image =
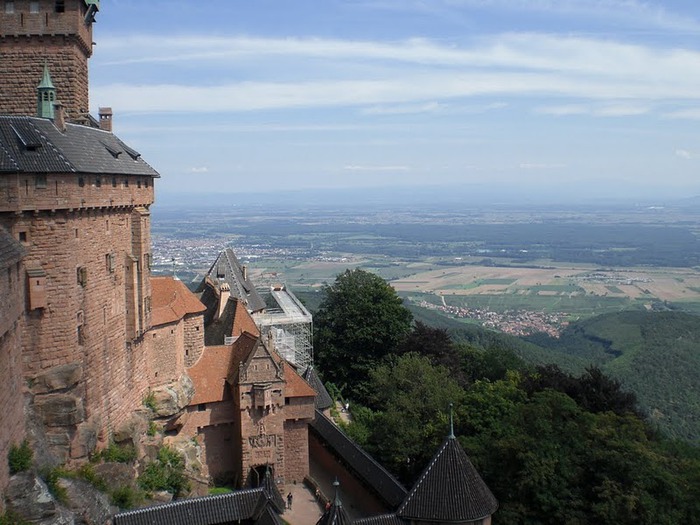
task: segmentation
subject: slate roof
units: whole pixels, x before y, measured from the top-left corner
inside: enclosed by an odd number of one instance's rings
[[[313,365],[309,365],[303,373],[302,376],[312,387],[316,391],[315,406],[318,410],[325,410],[333,405],[333,400],[315,370]]]
[[[230,286],[231,295],[241,300],[246,306],[249,312],[255,312],[263,310],[266,306],[265,302],[256,290],[252,282],[249,278],[244,279],[243,274],[242,266],[235,255],[232,249],[229,248],[221,252],[209,270],[204,280],[200,286],[199,291],[206,292],[206,286],[219,286],[225,282]],[[203,302],[209,307],[209,304],[203,298]]]
[[[26,252],[22,245],[9,234],[4,228],[0,227],[0,269],[4,269],[17,263],[23,258]]]
[[[394,514],[386,514],[383,515],[367,518],[360,519],[355,521],[353,525],[406,525],[407,522],[398,517]]]
[[[250,523],[256,523],[256,518],[261,515],[268,498],[263,487],[254,489],[242,490],[227,494],[221,495],[179,500],[172,503],[125,512],[115,515],[113,519],[113,525],[218,525],[241,520],[250,520]]]
[[[205,312],[205,307],[189,289],[179,280],[172,277],[151,277],[152,297],[152,309],[151,322],[153,326],[157,326],[178,321],[185,317],[185,315]]]
[[[0,173],[15,173],[19,172],[40,173],[83,173],[117,175],[137,175],[155,177],[161,176],[142,159],[139,153],[125,144],[112,133],[91,127],[67,123],[65,132],[60,131],[51,120],[36,117],[16,116],[0,116]]]
[[[435,523],[450,523],[480,520],[493,514],[498,506],[497,500],[481,478],[454,436],[450,436],[445,441],[429,465],[425,469],[397,512],[397,516],[409,521],[413,520]]]
[[[284,511],[284,501],[268,471],[262,486],[254,489],[239,490],[228,494],[180,500],[168,504],[121,513],[114,516],[112,525],[227,525],[231,522],[256,525],[285,525],[278,514]]]
[[[398,507],[407,495],[406,489],[385,469],[360,447],[343,433],[340,429],[321,412],[317,408],[315,420],[310,424],[310,428],[318,434],[321,438],[348,467],[352,469],[363,482],[375,492],[377,496],[381,499],[390,507],[394,508]]]

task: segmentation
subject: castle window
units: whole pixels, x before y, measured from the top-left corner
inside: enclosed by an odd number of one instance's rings
[[[99,188],[100,186],[101,188],[101,179],[100,177],[96,177],[95,180],[95,186]]]
[[[149,183],[148,179],[145,179],[144,182],[145,188],[148,188],[149,187]]]
[[[77,283],[81,285],[83,287],[85,287],[87,283],[87,268],[82,266],[77,268],[76,273],[77,279]]]
[[[114,273],[115,269],[115,256],[113,253],[109,253],[105,255],[106,265],[107,268],[110,273]]]
[[[141,188],[141,179],[138,179],[137,182],[137,188]]]
[[[39,174],[35,175],[35,188],[39,189],[43,189],[47,188],[47,178],[45,174]]]
[[[84,187],[85,185],[85,181],[84,177],[79,177],[78,180],[79,187]]]
[[[27,231],[22,231],[18,232],[18,238],[21,243],[27,243],[28,241],[28,236]]]
[[[206,404],[204,403],[200,403],[202,404],[198,404],[197,409],[198,411],[203,412],[201,411],[206,411]]]
[[[124,187],[129,187],[129,182],[128,178],[125,178],[124,181]]]
[[[112,187],[115,188],[117,187],[117,179],[118,178],[114,177],[112,179]]]
[[[5,13],[8,14],[14,14],[15,12],[15,8],[14,1],[6,1],[5,4]]]
[[[35,14],[39,13],[39,1],[30,1],[30,13]]]
[[[55,12],[58,13],[64,13],[65,11],[65,0],[56,0],[55,5]]]
[[[78,325],[77,328],[77,333],[78,345],[82,347],[85,343],[85,338],[84,334],[83,325]]]

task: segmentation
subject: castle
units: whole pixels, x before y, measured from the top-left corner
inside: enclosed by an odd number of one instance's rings
[[[0,432],[0,458],[7,458],[10,447],[26,438],[41,443],[51,464],[79,463],[120,435],[136,441],[146,404],[168,440],[196,441],[201,450],[201,479],[226,478],[241,487],[255,487],[244,494],[276,500],[274,487],[304,481],[315,467],[319,476],[331,473],[364,497],[366,515],[396,510],[410,495],[397,481],[339,431],[322,412],[332,403],[311,365],[308,332],[304,327],[311,315],[279,286],[274,291],[286,308],[294,309],[294,324],[268,314],[233,253],[223,252],[202,284],[200,299],[175,278],[151,276],[150,207],[154,201],[154,185],[160,175],[133,149],[112,133],[112,109],[100,108],[98,120],[88,114],[88,60],[92,52],[92,27],[99,8],[99,0],[6,0],[0,7],[0,297],[0,401],[3,411]],[[6,460],[0,461],[0,512],[10,477]],[[221,261],[227,261],[227,271],[218,270]]]

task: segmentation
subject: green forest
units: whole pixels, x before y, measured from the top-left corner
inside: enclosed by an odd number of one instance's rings
[[[560,340],[533,338],[527,341],[464,325],[455,326],[443,318],[429,318],[424,311],[408,310],[383,279],[362,270],[348,270],[327,287],[315,316],[315,349],[318,367],[332,392],[351,403],[353,420],[344,430],[410,488],[449,431],[449,405],[454,404],[455,435],[501,504],[493,523],[524,524],[645,523],[696,523],[700,514],[700,450],[697,446],[696,420],[689,416],[697,390],[691,382],[697,366],[693,358],[698,318],[687,314],[632,312],[597,317],[571,326]],[[676,389],[686,388],[685,399]]]

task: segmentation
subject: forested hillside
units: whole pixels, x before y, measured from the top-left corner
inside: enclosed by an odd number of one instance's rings
[[[676,437],[696,443],[700,442],[700,316],[679,312],[659,312],[627,311],[601,315],[570,325],[558,339],[542,334],[521,338],[487,330],[476,325],[468,325],[435,312],[417,307],[409,307],[415,318],[431,326],[445,329],[455,341],[469,343],[482,348],[502,347],[512,350],[526,362],[534,365],[555,364],[567,371],[578,374],[591,365],[599,367],[608,375],[619,380],[625,389],[635,393],[641,410],[649,421],[670,437]]]
[[[658,413],[649,419],[627,387],[653,386],[646,391],[663,397],[669,392],[656,383],[677,381],[668,374],[683,375],[680,385],[694,373],[693,349],[696,339],[697,318],[670,313],[658,318],[623,314],[595,319],[572,327],[562,340],[537,340],[537,344],[463,325],[446,328],[427,325],[425,317],[412,323],[391,288],[378,277],[356,270],[343,273],[327,291],[316,318],[316,354],[320,371],[344,400],[351,401],[353,421],[345,431],[410,487],[449,430],[449,405],[454,403],[456,435],[500,503],[493,523],[581,524],[586,523],[695,523],[700,512],[700,449],[684,441],[672,439],[657,430]],[[572,373],[554,365],[541,365],[548,354],[567,364]],[[604,370],[626,378],[624,386]],[[653,370],[674,362],[671,372]],[[593,361],[605,369],[584,365]],[[658,381],[649,381],[650,374],[658,374]],[[642,373],[636,383],[629,377]],[[371,327],[385,326],[380,332]]]

